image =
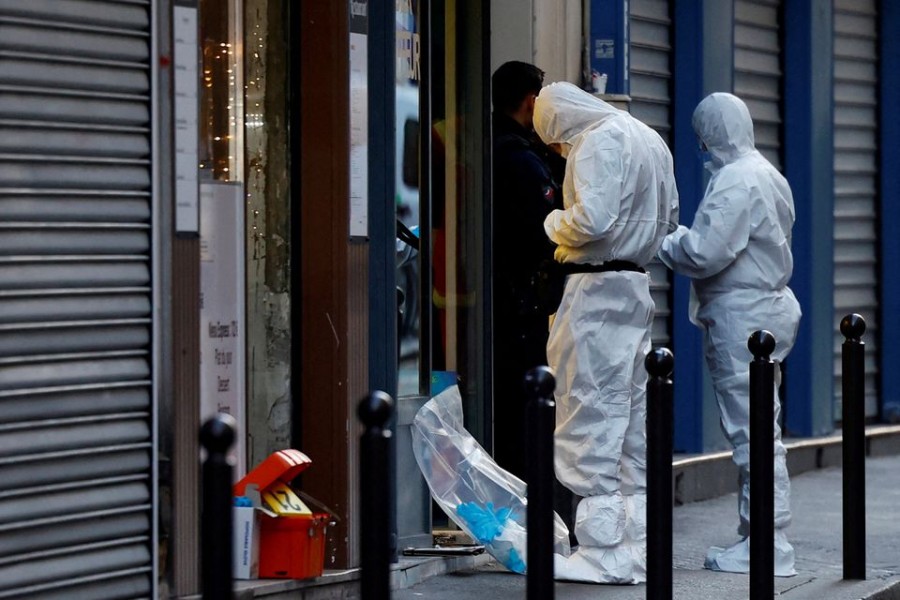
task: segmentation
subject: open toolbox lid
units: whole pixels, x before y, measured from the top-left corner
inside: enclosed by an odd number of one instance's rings
[[[235,496],[244,496],[247,485],[254,484],[261,493],[274,484],[279,483],[289,484],[294,478],[311,465],[311,459],[303,453],[294,449],[286,449],[274,453],[266,459],[234,485],[233,491]]]

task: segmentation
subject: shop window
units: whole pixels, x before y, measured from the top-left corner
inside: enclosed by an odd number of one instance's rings
[[[483,3],[473,0],[439,0],[431,4],[430,57],[431,103],[431,211],[433,280],[431,349],[433,380],[459,383],[467,429],[490,451],[492,431],[490,341],[490,225],[488,196],[490,187],[489,154],[490,133],[487,129],[489,82],[487,17]]]
[[[289,0],[200,0],[201,89],[199,123],[201,210],[201,340],[201,411],[228,411],[238,419],[240,433],[237,462],[239,474],[273,452],[291,446],[290,232],[291,186],[289,169],[288,76],[290,72]],[[211,338],[206,333],[209,323],[229,323],[231,335]]]

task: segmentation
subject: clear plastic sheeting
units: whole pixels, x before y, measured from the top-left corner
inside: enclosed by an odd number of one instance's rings
[[[435,500],[451,520],[485,547],[496,560],[512,571],[525,574],[527,557],[526,546],[526,483],[501,468],[464,427],[461,396],[457,387],[453,386],[434,397],[421,408],[415,417],[412,428],[413,451],[418,464]],[[554,552],[565,557],[570,554],[568,529],[558,515],[554,514]]]

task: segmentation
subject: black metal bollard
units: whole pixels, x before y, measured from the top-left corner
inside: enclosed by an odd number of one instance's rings
[[[202,424],[200,432],[200,441],[208,454],[202,468],[201,562],[202,600],[221,600],[233,598],[233,505],[232,494],[233,468],[227,457],[227,452],[234,442],[236,433],[236,420],[228,414],[219,413]]]
[[[554,600],[554,588],[553,527],[554,453],[555,405],[553,394],[555,387],[555,380],[552,370],[544,365],[528,371],[525,378],[525,387],[529,398],[527,410],[527,437],[530,449],[527,471],[528,508],[526,518],[527,532],[527,577],[526,588],[528,600]]]
[[[842,398],[843,508],[843,579],[865,580],[866,576],[865,471],[865,433],[864,429],[865,411],[865,343],[861,340],[866,328],[865,320],[859,314],[851,314],[841,319],[840,330],[846,339],[842,345]]]
[[[361,591],[363,600],[388,600],[390,596],[390,562],[392,557],[390,533],[390,490],[388,485],[391,432],[389,426],[394,410],[394,402],[390,395],[381,391],[375,391],[362,400],[358,407],[358,416],[366,428],[361,438],[360,456],[361,478],[360,502],[361,512]]]
[[[646,355],[645,366],[650,376],[647,387],[647,597],[656,600],[671,600],[673,596],[673,576],[672,572],[673,554],[673,503],[674,499],[672,462],[674,441],[673,383],[670,377],[674,367],[674,356],[667,348],[658,348]]]
[[[750,597],[756,600],[774,597],[774,364],[770,357],[776,346],[776,340],[770,332],[763,330],[752,333],[749,339],[748,346],[755,359],[750,363],[750,469],[751,475],[750,492]]]

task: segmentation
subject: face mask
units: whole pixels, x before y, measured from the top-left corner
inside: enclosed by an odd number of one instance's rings
[[[706,145],[698,137],[697,142],[697,147],[696,152],[699,159],[704,163],[711,161],[711,155]]]
[[[704,143],[698,140],[698,144],[697,153],[698,157],[705,168],[710,171],[714,170],[714,166],[713,157]]]

